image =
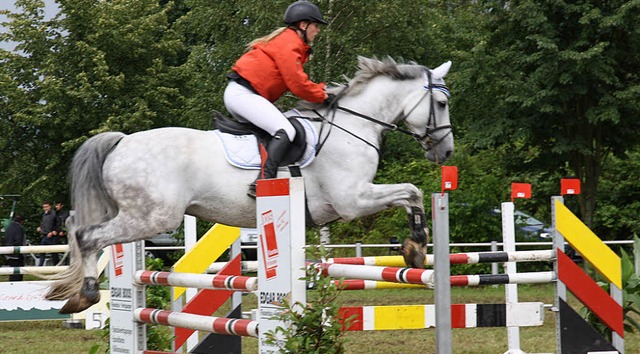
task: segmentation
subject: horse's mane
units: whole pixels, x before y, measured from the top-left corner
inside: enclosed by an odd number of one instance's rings
[[[423,76],[425,72],[426,68],[413,62],[406,64],[402,63],[398,63],[390,57],[380,60],[373,58],[358,57],[359,69],[356,73],[353,79],[350,80],[348,84],[349,90],[343,94],[356,94],[361,90],[363,86],[377,76],[387,76],[395,80],[417,79]],[[337,85],[338,86],[331,89],[344,87],[344,85]]]
[[[352,79],[347,79],[348,84],[333,83],[326,88],[327,93],[344,96],[356,95],[361,92],[368,82],[378,76],[387,76],[394,80],[410,80],[422,77],[427,69],[426,67],[419,65],[414,62],[404,63],[399,63],[390,57],[381,60],[359,56],[358,59],[358,70]],[[297,103],[299,107],[305,109],[313,109],[323,105],[322,103],[313,103],[302,100]]]

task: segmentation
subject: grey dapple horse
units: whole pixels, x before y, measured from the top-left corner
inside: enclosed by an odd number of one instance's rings
[[[256,172],[240,169],[226,162],[221,142],[209,132],[183,128],[161,128],[127,135],[116,132],[101,133],[87,140],[75,154],[71,168],[73,216],[68,221],[71,264],[68,270],[59,275],[49,290],[48,299],[69,299],[60,312],[72,313],[84,310],[99,300],[97,262],[97,254],[104,246],[148,239],[179,226],[185,213],[214,222],[241,227],[255,227],[255,200],[246,195],[247,187],[256,177]],[[312,122],[321,133],[322,147],[312,163],[302,170],[305,183],[309,215],[317,225],[339,220],[350,220],[394,207],[404,207],[409,215],[412,236],[404,242],[403,252],[408,266],[423,267],[428,233],[425,220],[422,192],[412,184],[374,184],[383,132],[395,129],[412,136],[423,146],[427,160],[441,164],[452,155],[454,148],[448,109],[449,92],[443,80],[450,66],[448,62],[433,70],[414,64],[399,64],[390,59],[382,60],[359,58],[359,70],[349,84],[332,87],[328,90],[338,95],[337,105],[308,105],[297,112],[302,116],[317,117],[326,111],[323,122]],[[287,176],[288,172],[281,170],[280,176]]]

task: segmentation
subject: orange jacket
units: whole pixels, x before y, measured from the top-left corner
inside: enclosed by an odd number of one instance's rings
[[[298,97],[311,102],[323,102],[325,84],[312,82],[304,70],[303,66],[309,59],[309,47],[298,35],[293,29],[287,29],[268,42],[258,44],[238,59],[233,68],[238,74],[251,83],[252,87],[262,96],[273,103],[288,90]]]

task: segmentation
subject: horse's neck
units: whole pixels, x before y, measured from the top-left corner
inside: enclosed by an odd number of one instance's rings
[[[402,81],[392,80],[386,77],[373,79],[359,94],[352,96],[347,96],[340,101],[340,105],[354,111],[383,123],[383,124],[377,124],[345,112],[340,115],[340,123],[349,127],[349,129],[357,131],[373,143],[374,141],[378,143],[381,139],[382,132],[389,128],[385,124],[396,124],[405,105],[407,97],[414,91],[420,87],[419,83],[414,84],[413,81]]]
[[[387,77],[380,77],[372,80],[362,92],[355,96],[345,98],[345,105],[353,110],[389,124],[395,124],[404,105],[406,98],[421,85],[410,80],[405,81],[393,80]]]

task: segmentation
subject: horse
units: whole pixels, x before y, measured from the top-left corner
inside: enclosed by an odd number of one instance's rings
[[[256,172],[235,167],[228,163],[223,153],[221,142],[208,131],[174,127],[167,127],[133,133],[105,132],[94,136],[84,142],[74,155],[70,168],[71,198],[75,213],[67,222],[71,264],[67,270],[56,276],[46,296],[50,300],[67,300],[60,313],[78,313],[99,301],[97,257],[99,251],[109,245],[144,240],[179,227],[185,214],[226,225],[249,228],[256,228],[256,200],[246,195],[248,186],[256,178]],[[411,235],[402,245],[407,266],[423,267],[428,234],[425,218],[422,192],[413,184],[374,184],[383,136],[386,131],[399,131],[415,138],[422,147],[428,160],[440,165],[450,158],[454,149],[453,137],[448,108],[449,92],[443,79],[449,70],[451,62],[447,62],[434,69],[413,63],[399,63],[390,58],[382,59],[358,57],[358,72],[345,84],[328,85],[327,91],[337,98],[333,103],[303,104],[295,114],[308,118],[320,134],[315,159],[301,171],[304,178],[307,203],[307,214],[317,226],[339,220],[347,221],[394,207],[405,208],[409,217]],[[288,176],[290,172],[280,168],[280,176]]]

